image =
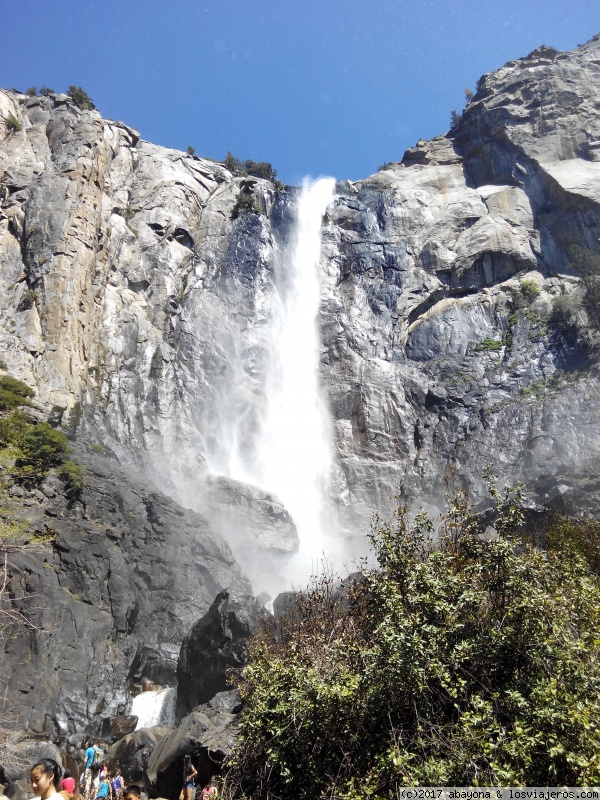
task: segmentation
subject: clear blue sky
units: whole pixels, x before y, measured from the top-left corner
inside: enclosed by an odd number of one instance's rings
[[[200,155],[221,159],[229,149],[239,158],[271,161],[284,182],[298,183],[304,174],[356,179],[370,175],[384,161],[399,160],[407,147],[448,130],[451,109],[462,109],[465,87],[474,88],[478,76],[545,43],[567,51],[600,31],[600,0],[169,0],[3,0],[0,4],[2,39],[0,85],[9,89],[45,85],[62,92],[70,84],[83,85],[105,117],[122,120],[139,129],[144,139],[183,150],[191,143]]]

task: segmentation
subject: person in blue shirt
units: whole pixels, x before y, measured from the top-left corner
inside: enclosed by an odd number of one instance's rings
[[[88,747],[85,751],[84,756],[84,778],[85,796],[86,800],[89,800],[91,792],[92,782],[92,772],[91,768],[97,757],[97,748],[91,741]]]

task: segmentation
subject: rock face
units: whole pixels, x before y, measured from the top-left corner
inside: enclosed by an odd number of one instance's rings
[[[182,639],[222,589],[251,592],[225,543],[208,528],[227,533],[243,565],[252,555],[272,573],[297,546],[293,522],[274,496],[232,480],[232,443],[250,453],[264,402],[268,327],[274,301],[274,274],[289,242],[296,190],[281,191],[265,180],[235,177],[222,165],[144,142],[134,129],[78,108],[64,95],[35,98],[0,91],[0,119],[17,116],[22,128],[13,132],[0,120],[0,351],[9,372],[34,387],[44,411],[75,420],[81,402],[84,433],[121,463],[87,457],[89,477],[83,505],[47,511],[60,501],[26,497],[30,524],[52,539],[36,554],[14,556],[17,597],[47,632],[7,641],[0,671],[30,728],[65,733],[99,716],[115,716],[131,684],[146,675],[161,685],[171,683]],[[565,507],[598,513],[600,448],[599,378],[592,335],[549,322],[554,298],[582,298],[581,283],[568,264],[573,243],[600,252],[600,37],[570,54],[543,48],[484,77],[457,124],[447,134],[409,149],[402,160],[357,183],[342,181],[324,219],[319,324],[321,336],[320,372],[331,412],[336,456],[331,488],[342,534],[359,550],[372,510],[388,510],[398,492],[436,508],[450,473],[478,498],[489,465],[502,481],[526,481],[533,504],[561,498]],[[238,201],[243,194],[255,207],[245,212]],[[166,496],[210,519],[183,510]]]
[[[240,668],[245,662],[246,644],[258,621],[268,614],[253,597],[234,598],[225,591],[219,594],[206,614],[196,622],[188,636],[183,640],[177,670],[177,715],[181,717],[197,706],[210,701],[215,695],[230,688],[227,673],[228,668]]]
[[[69,505],[55,478],[42,485],[44,491],[13,499],[12,515],[23,518],[37,535],[37,548],[11,554],[11,587],[16,606],[36,627],[16,629],[4,642],[0,670],[0,680],[6,688],[7,707],[22,725],[31,732],[68,735],[84,729],[100,734],[103,718],[113,717],[129,707],[134,688],[144,676],[160,683],[175,685],[178,658],[182,640],[195,621],[203,615],[217,593],[228,587],[244,595],[251,587],[234,560],[229,547],[199,514],[179,508],[173,501],[132,476],[114,462],[80,450],[79,457],[86,465],[86,487],[79,502]]]

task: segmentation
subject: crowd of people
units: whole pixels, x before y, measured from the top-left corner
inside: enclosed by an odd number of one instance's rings
[[[91,743],[85,752],[83,766],[78,783],[69,770],[64,770],[55,760],[48,758],[42,759],[31,767],[30,778],[32,788],[37,796],[32,800],[142,800],[142,788],[134,783],[126,786],[119,768],[110,773],[102,758],[102,754],[98,746]],[[195,800],[197,772],[188,754],[184,758],[182,784],[179,800]],[[212,777],[210,781],[203,789],[197,800],[215,800],[218,796],[218,781]]]

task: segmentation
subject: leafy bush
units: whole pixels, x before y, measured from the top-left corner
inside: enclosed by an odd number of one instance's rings
[[[433,523],[422,513],[409,525],[406,509],[400,509],[394,524],[378,523],[371,536],[380,567],[337,594],[326,580],[316,584],[309,596],[298,598],[294,611],[286,618],[269,621],[249,644],[249,661],[239,685],[245,703],[239,738],[229,765],[224,796],[289,800],[335,797],[341,800],[397,796],[398,787],[425,785],[595,785],[600,778],[600,582],[576,553],[542,552],[529,545],[518,496],[494,490],[497,538],[480,538],[479,525],[460,493],[452,500],[438,545],[432,545]]]
[[[38,475],[46,473],[50,467],[54,466],[62,461],[67,452],[68,440],[66,434],[53,428],[48,423],[40,422],[26,428],[17,443],[23,456],[19,459],[19,466],[29,468]]]
[[[37,91],[38,93],[37,87],[29,87],[25,92],[29,97],[33,97],[37,96]]]
[[[9,112],[5,118],[5,122],[6,126],[9,131],[14,132],[22,130],[22,126],[18,119],[11,113]]]
[[[501,350],[503,346],[503,342],[495,339],[486,338],[475,347],[475,352],[496,351]]]
[[[87,92],[81,87],[70,84],[67,94],[80,109],[85,110],[90,110],[95,108],[95,106]]]
[[[279,191],[283,188],[283,184],[277,180],[277,170],[273,168],[272,164],[268,162],[256,162],[249,159],[244,162],[234,156],[229,150],[223,162],[224,166],[234,175],[240,176],[247,175],[265,179],[274,183],[277,191]]]
[[[47,97],[51,95],[56,94],[55,90],[45,86],[41,86],[43,87],[39,90],[39,94],[44,97]]]
[[[27,310],[32,308],[35,303],[36,297],[35,290],[28,288],[23,291],[17,309],[18,311],[22,311]]]
[[[455,110],[453,110],[455,109],[451,110],[451,126],[450,124],[451,129],[457,126],[461,119],[461,114]]]
[[[260,211],[256,205],[254,198],[251,194],[241,192],[238,197],[236,203],[232,209],[231,218],[236,219],[242,214],[247,212],[260,213]]]
[[[227,151],[226,157],[223,162],[224,166],[234,175],[241,175],[245,174],[244,165],[242,161],[234,156],[230,151]]]
[[[540,294],[540,288],[534,280],[526,279],[521,281],[519,289],[522,296],[528,303],[532,303]]]
[[[562,330],[569,330],[574,326],[576,310],[575,306],[571,298],[563,296],[558,296],[553,298],[552,303],[552,311],[549,320],[550,324]]]
[[[19,406],[29,405],[28,398],[33,397],[34,391],[24,383],[10,376],[0,376],[0,411],[10,410]]]
[[[192,145],[188,145],[186,152],[187,152],[187,155],[192,156],[194,156],[196,152],[195,149]]]
[[[600,329],[600,256],[589,249],[573,245],[569,250],[570,263],[575,272],[581,277],[585,290],[582,305],[587,314],[590,326],[596,329]]]
[[[84,485],[84,476],[85,472],[84,467],[69,459],[63,462],[59,468],[58,475],[66,484],[66,495],[72,499],[79,498]]]

